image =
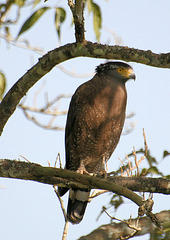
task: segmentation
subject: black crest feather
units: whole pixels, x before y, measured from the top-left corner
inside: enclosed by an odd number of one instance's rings
[[[97,74],[101,74],[106,72],[104,71],[106,71],[119,68],[120,67],[128,68],[132,68],[131,66],[123,62],[116,61],[114,62],[108,62],[104,64],[99,64],[101,65],[97,66],[95,70]]]

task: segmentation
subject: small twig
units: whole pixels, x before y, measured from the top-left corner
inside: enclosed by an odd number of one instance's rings
[[[123,171],[122,167],[120,167],[121,169],[121,176],[125,176],[127,174],[129,177],[128,170],[122,160],[118,157],[118,158],[121,162],[124,167],[125,167],[126,171],[123,175]]]
[[[134,174],[132,172],[133,168],[132,168],[130,160],[127,154],[125,154],[127,161],[128,159],[129,172],[130,173],[129,176],[132,176]]]
[[[33,105],[36,106],[37,104],[37,99],[39,95],[45,87],[46,83],[45,80],[34,94]]]
[[[52,128],[52,126],[55,120],[56,120],[56,116],[52,116],[50,120],[49,119],[48,128]],[[63,129],[64,131],[64,128]]]
[[[67,219],[67,214],[64,206],[63,201],[60,196],[58,192],[57,186],[53,186],[55,192],[57,196],[60,203],[60,204],[63,214],[65,220],[65,224],[62,237],[62,240],[66,240],[67,238],[68,233],[69,223]],[[59,158],[60,168],[62,168],[60,156],[59,152],[58,154],[55,162],[55,166],[56,168],[57,161]]]
[[[21,157],[27,161],[27,162],[31,163],[31,161],[30,161],[25,157],[21,155],[19,156]]]
[[[60,196],[58,192],[57,186],[53,185],[54,191],[56,194],[59,200],[62,211],[64,216],[65,222],[67,222],[67,216],[64,206],[63,201]],[[55,162],[55,166],[53,167],[56,167],[56,164],[58,156],[60,156],[59,152]],[[48,161],[48,163],[50,167],[50,163]]]
[[[42,108],[41,107],[41,111],[44,111],[56,103],[60,101],[59,100],[63,99],[64,98],[71,98],[72,95],[70,94],[60,94],[60,95],[56,97],[52,100],[50,101],[46,101],[46,105]]]
[[[57,189],[57,186],[53,186],[55,192],[59,200],[60,204],[63,214],[65,221],[66,223],[67,219],[67,215],[66,211],[64,207],[63,201],[60,196]]]
[[[135,116],[135,114],[136,113],[132,112],[126,115],[126,119],[131,118]]]
[[[58,159],[59,161],[60,169],[62,169],[62,165],[61,160],[60,153],[58,153],[56,159],[54,166],[54,167],[58,167],[56,166],[57,164]]]
[[[65,224],[62,237],[62,240],[66,240],[67,238],[68,233],[69,223],[70,222],[66,221]]]
[[[115,217],[113,217],[105,210],[107,209],[103,209],[103,210],[112,220],[116,220],[123,223],[126,223],[128,227],[137,231],[140,231],[141,229],[142,228],[138,228],[138,227],[131,224],[131,216],[130,218],[127,222],[127,220],[122,220]],[[137,225],[136,223],[135,225]]]
[[[142,161],[146,158],[146,156],[142,156],[138,162],[137,163],[138,167]],[[126,172],[125,172],[120,176],[126,176],[126,175],[130,176],[129,171],[128,169]],[[135,166],[131,168],[132,171],[136,169],[136,166]]]
[[[120,166],[121,174],[122,177],[123,175],[123,171],[122,166]]]
[[[63,214],[65,222],[64,230],[63,231],[62,240],[66,240],[67,238],[69,223],[67,219],[67,215],[64,205],[63,201],[60,196],[58,192],[57,186],[53,185],[54,191],[56,194],[58,198]],[[55,163],[54,167],[56,167],[57,161],[59,158],[60,166],[61,169],[61,163],[60,154],[58,153]]]
[[[68,232],[69,223],[67,219],[67,215],[66,210],[65,210],[63,201],[60,196],[58,192],[57,186],[53,185],[54,191],[56,194],[58,198],[63,214],[65,222],[64,230],[63,231],[62,240],[66,240]],[[60,154],[58,153],[55,163],[55,166],[53,167],[56,167],[58,157],[60,162]],[[50,163],[48,163],[49,165],[50,167]]]
[[[141,229],[142,228],[138,227],[138,220],[139,222],[138,217],[136,222],[133,226],[131,222],[131,216],[130,218],[127,222],[127,220],[123,220],[113,217],[104,209],[103,210],[112,220],[116,220],[126,224],[128,227],[134,230],[131,234],[125,237],[122,237],[121,235],[120,239],[122,240],[131,238],[136,235],[138,231],[141,231]]]
[[[107,174],[108,170],[108,162],[106,162],[105,165],[106,170],[105,170]]]
[[[137,169],[137,176],[141,175],[139,173],[139,166],[141,162],[145,159],[147,155],[148,147],[146,139],[146,136],[143,128],[144,145],[145,150],[144,152],[144,156],[142,156],[139,160],[138,162],[137,159],[137,154],[134,146],[133,148],[132,155],[133,155],[135,163],[135,166],[133,167],[132,168],[130,160],[127,154],[125,154],[126,158],[128,161],[129,169],[125,169],[127,170],[123,173],[122,174],[122,169],[120,166],[121,172],[121,176],[123,176],[128,175],[128,176],[132,175],[132,171],[135,169]],[[119,159],[123,165],[124,166],[125,166],[122,160],[119,157]]]
[[[0,33],[0,38],[4,39],[7,43],[19,48],[24,49],[35,52],[36,53],[42,56],[43,55],[47,54],[47,53],[44,49],[32,46],[27,40],[21,39],[15,39],[10,36],[6,36],[5,34]],[[60,64],[61,65],[55,66],[59,69],[64,73],[70,76],[77,78],[84,78],[91,77],[95,74],[93,73],[78,73],[70,71],[69,70],[65,68]],[[70,2],[72,2],[71,0]]]
[[[57,117],[55,116],[60,116],[68,114],[67,113],[67,111],[57,111],[45,110],[42,108],[39,109],[37,108],[26,106],[21,103],[22,104],[17,105],[23,110],[24,110],[32,112],[39,113],[47,115]]]
[[[25,114],[26,118],[34,123],[38,126],[44,129],[53,130],[64,130],[64,128],[62,127],[57,126],[51,127],[48,125],[41,124],[41,123],[37,121],[34,117],[30,116],[23,108],[23,113]]]
[[[138,232],[139,231],[141,230],[134,230],[134,232],[133,232],[129,235],[125,237],[120,237],[121,240],[128,239],[129,239],[135,236]],[[132,228],[130,226],[127,227]]]
[[[145,152],[145,156],[147,156],[148,145],[147,144],[145,132],[143,127],[143,134],[144,140]]]
[[[47,53],[42,49],[37,47],[31,46],[27,40],[21,39],[17,39],[17,41],[9,35],[8,36],[4,34],[0,33],[0,38],[4,39],[6,42],[16,47],[17,47],[28,50],[36,52],[38,54],[43,55]]]
[[[38,90],[34,96],[34,107],[31,107],[24,105],[24,103],[20,103],[19,106],[23,111],[27,119],[33,122],[40,127],[47,129],[54,130],[61,130],[65,129],[57,126],[55,127],[52,126],[57,116],[66,115],[67,113],[67,111],[58,111],[59,106],[58,105],[60,99],[65,98],[70,98],[71,95],[66,95],[62,94],[58,96],[54,99],[50,101],[48,101],[48,97],[46,97],[46,101],[45,106],[44,106],[40,108],[36,107],[37,101],[38,96],[44,87],[44,83],[39,90],[38,88]],[[42,124],[34,117],[29,115],[27,111],[32,112],[48,115],[48,116],[52,116],[49,121],[48,125]],[[50,108],[51,106],[55,104],[58,106],[53,107],[52,111]],[[24,101],[25,102],[25,98]]]
[[[133,149],[133,154],[134,158],[137,171],[137,176],[139,176],[139,164],[137,160],[137,156],[136,151],[134,146]]]
[[[118,36],[116,32],[110,28],[106,26],[104,26],[103,29],[104,30],[112,35],[115,43],[115,45],[123,45],[123,41],[121,37],[119,36]]]

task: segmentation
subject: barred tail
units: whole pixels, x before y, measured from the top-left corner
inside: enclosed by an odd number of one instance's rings
[[[90,190],[88,189],[70,189],[68,204],[67,211],[67,215],[68,219],[71,223],[76,224],[80,223],[83,218],[88,201],[90,193]]]

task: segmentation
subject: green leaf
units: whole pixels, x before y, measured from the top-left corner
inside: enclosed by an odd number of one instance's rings
[[[23,7],[25,3],[25,0],[15,0],[15,2],[19,7]]]
[[[152,163],[157,163],[156,159],[150,155],[150,151],[148,149],[147,152],[147,156],[146,156],[149,164],[150,166],[150,167],[154,164]]]
[[[89,12],[90,13],[91,13],[93,4],[92,0],[87,0],[87,8]]]
[[[165,150],[163,153],[163,158],[164,158],[169,155],[170,155],[170,152],[169,152]]]
[[[60,38],[60,34],[61,26],[64,21],[66,17],[66,13],[64,9],[62,8],[56,8],[55,15],[55,26],[58,34],[59,40]]]
[[[6,84],[6,79],[5,75],[1,72],[0,73],[0,100],[2,100],[4,92],[5,92]]]
[[[101,15],[100,8],[97,4],[93,4],[93,21],[94,29],[96,36],[97,41],[99,42],[100,38],[101,22]]]
[[[151,167],[148,169],[147,168],[147,173],[150,173],[159,175],[163,176],[164,175],[160,172],[159,171],[157,167],[153,166]]]
[[[118,194],[113,194],[112,199],[111,197],[110,204],[115,208],[115,212],[119,206],[123,203],[123,200],[122,196],[116,195]]]
[[[87,3],[87,7],[90,14],[92,11],[93,15],[93,24],[96,37],[96,38],[99,43],[100,37],[100,33],[102,20],[100,8],[98,5],[91,0],[88,0]]]
[[[146,158],[150,167],[153,165],[154,162],[156,165],[157,162],[155,158],[151,156],[150,152],[151,151],[147,150],[147,154]],[[136,151],[137,155],[138,154],[142,153],[145,154],[145,150],[142,148]],[[131,153],[127,156],[133,156],[133,153]]]
[[[162,174],[163,173],[159,171],[157,167],[153,166],[147,169],[145,168],[142,169],[140,176],[146,176],[150,174],[162,175],[161,176],[164,177],[164,175]]]
[[[145,168],[143,168],[140,174],[140,176],[146,176],[147,174],[147,169]]]
[[[21,28],[17,37],[18,37],[34,25],[43,14],[50,8],[46,7],[43,7],[45,8],[42,8],[33,13],[26,21]]]

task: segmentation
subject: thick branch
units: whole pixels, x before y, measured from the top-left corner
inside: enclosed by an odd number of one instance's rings
[[[115,223],[104,225],[101,226],[89,234],[78,239],[81,240],[112,240],[121,239],[121,237],[126,237],[130,236],[133,232],[134,231],[131,227],[130,229],[125,222],[120,222],[122,223]],[[156,228],[156,227],[151,221],[148,217],[143,217],[139,219],[138,228],[141,228],[141,231],[139,231],[134,235],[137,236],[144,235],[148,233],[152,233]],[[170,211],[163,211],[154,215],[159,219],[159,221],[163,222],[163,228],[165,229],[169,227],[170,227],[170,221],[169,223],[170,217]],[[130,225],[134,225],[135,226],[136,221],[137,223],[137,219],[134,219],[130,220]]]
[[[6,123],[15,110],[19,102],[22,98],[33,85],[41,78],[50,71],[51,71],[53,67],[60,63],[73,58],[82,56],[87,57],[97,58],[114,59],[136,62],[152,66],[164,68],[170,68],[170,53],[164,54],[156,54],[149,51],[145,51],[126,47],[116,46],[111,46],[94,43],[88,42],[81,44],[71,43],[53,50],[49,52],[41,58],[40,58],[38,63],[35,65],[16,82],[6,95],[2,101],[0,105],[0,134],[1,134]]]
[[[117,193],[125,196],[124,189],[119,186],[129,189],[133,191],[148,192],[161,193],[166,194],[170,194],[170,181],[166,179],[158,178],[134,177],[115,177],[101,178],[92,176],[84,175],[79,174],[68,170],[49,167],[43,167],[37,164],[12,160],[0,159],[0,177],[9,178],[13,178],[20,179],[37,181],[38,182],[52,185],[56,185],[64,187],[69,187],[90,188],[103,189]]]
[[[126,187],[131,190],[134,191],[141,192],[160,193],[166,194],[170,194],[170,180],[165,179],[161,178],[157,178],[139,177],[107,177],[107,179],[108,181],[117,183],[122,186]]]

